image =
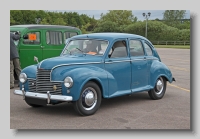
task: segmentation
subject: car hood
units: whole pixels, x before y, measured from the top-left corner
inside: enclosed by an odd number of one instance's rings
[[[42,61],[38,64],[38,68],[41,69],[51,69],[56,66],[69,65],[87,64],[88,64],[101,62],[102,58],[102,57],[90,55],[64,55],[66,56],[61,56],[57,57],[49,58]]]

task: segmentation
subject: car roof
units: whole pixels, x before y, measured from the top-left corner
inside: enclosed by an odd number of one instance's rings
[[[98,33],[84,34],[83,34],[71,37],[75,39],[76,38],[91,38],[96,39],[94,38],[98,39],[96,38],[101,39],[107,39],[111,40],[121,38],[135,38],[148,40],[144,37],[139,35],[126,33],[119,33],[106,32],[102,33]]]
[[[27,24],[23,25],[13,25],[9,27],[16,27],[27,28],[31,29],[46,28],[53,28],[68,29],[79,30],[81,30],[75,27],[70,26],[56,25],[49,25],[35,24]]]

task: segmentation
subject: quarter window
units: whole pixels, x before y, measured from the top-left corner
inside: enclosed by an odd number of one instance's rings
[[[25,39],[23,40],[23,44],[34,44],[32,45],[36,44],[40,44],[40,32],[31,32],[27,33],[27,35],[34,34],[36,34],[36,40]]]
[[[151,49],[149,45],[145,42],[144,45],[145,50],[148,56],[152,56],[153,54]]]
[[[131,40],[129,41],[130,51],[130,55],[133,56],[143,56],[144,54],[144,52],[141,41],[137,40]]]
[[[58,45],[62,44],[62,32],[58,31],[50,31],[46,32],[46,43],[50,45]]]

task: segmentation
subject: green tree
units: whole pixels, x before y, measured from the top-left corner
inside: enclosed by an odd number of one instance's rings
[[[94,29],[94,32],[118,32],[118,27],[117,23],[110,21],[104,21],[106,22],[101,22],[98,26],[98,27]]]
[[[49,25],[49,23],[46,18],[43,18],[40,23],[40,24]]]
[[[21,11],[22,10],[10,10],[10,15],[12,16],[12,20],[16,22],[15,23],[16,25],[21,24],[23,24],[24,20],[23,22],[23,15]]]
[[[105,14],[106,15],[101,14],[100,22],[109,21],[113,22],[119,25],[128,25],[132,23],[137,21],[137,17],[133,17],[135,16],[133,15],[131,10],[109,10],[109,12]]]
[[[164,14],[163,12],[163,17],[164,23],[170,26],[174,26],[174,27],[178,24],[180,24],[182,19],[184,19],[186,12],[186,10],[165,10]]]
[[[23,23],[21,24],[34,24],[35,22],[36,15],[36,11],[32,10],[21,10],[21,12],[23,15]]]
[[[10,25],[15,25],[15,20],[13,18],[11,14],[10,16]]]
[[[95,28],[94,32],[123,32],[125,27],[128,25],[129,25],[136,22],[137,21],[137,17],[133,17],[135,16],[133,15],[131,10],[109,10],[109,12],[104,15],[102,12],[101,16],[100,19],[99,19]]]
[[[186,21],[182,20],[184,21],[180,24],[177,24],[175,27],[181,30],[184,29],[190,29],[190,20],[188,21]]]

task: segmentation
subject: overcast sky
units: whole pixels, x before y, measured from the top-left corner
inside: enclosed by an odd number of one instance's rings
[[[143,18],[142,13],[146,13],[150,12],[151,14],[150,18],[148,19],[157,19],[155,18],[161,19],[163,18],[163,14],[165,10],[132,10],[133,15],[137,17],[139,21],[140,20],[142,21],[144,20],[144,16]],[[59,12],[65,12],[63,11],[70,12],[76,12],[80,14],[85,14],[91,17],[93,17],[93,14],[95,19],[99,19],[102,12],[104,14],[108,12],[108,10],[56,10]],[[186,13],[185,18],[188,19],[190,18],[190,11],[188,10],[186,10]]]

